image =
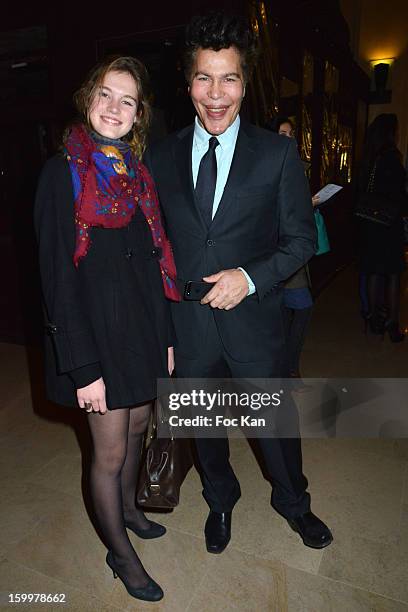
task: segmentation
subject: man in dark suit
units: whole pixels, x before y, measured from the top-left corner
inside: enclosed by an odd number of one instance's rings
[[[194,19],[187,30],[186,74],[191,98],[197,113],[195,124],[154,145],[146,154],[146,162],[155,180],[173,248],[180,282],[195,280],[214,283],[201,301],[183,301],[172,307],[177,343],[175,350],[177,375],[184,378],[213,377],[279,377],[285,374],[285,341],[280,284],[308,261],[315,251],[315,231],[310,192],[294,141],[258,128],[241,120],[239,114],[251,65],[256,58],[256,43],[246,23],[239,18],[214,14]],[[301,536],[306,545],[319,549],[331,543],[332,536],[327,526],[311,512],[307,481],[302,472],[301,444],[299,438],[273,439],[260,438],[259,443],[273,486],[272,505]],[[202,470],[203,494],[211,510],[205,526],[207,551],[221,553],[230,541],[232,509],[240,496],[240,487],[229,461],[228,437],[217,439],[196,438],[196,443]]]

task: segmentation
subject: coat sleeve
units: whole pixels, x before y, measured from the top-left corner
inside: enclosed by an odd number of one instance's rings
[[[51,335],[55,352],[58,374],[68,373],[78,389],[98,379],[101,375],[98,353],[91,326],[82,304],[79,274],[73,263],[73,256],[75,245],[75,232],[72,185],[69,168],[66,161],[60,156],[56,156],[47,162],[42,172],[37,192],[34,213],[34,222],[39,248],[39,261],[47,332]]]
[[[390,196],[390,199],[395,200],[399,203],[399,216],[406,216],[408,213],[408,198],[406,186],[406,182],[407,178],[405,169],[402,163],[399,155],[396,150],[392,150],[384,154],[380,164],[379,165],[375,183],[375,190]]]
[[[173,347],[177,346],[177,341],[175,329],[172,316],[170,311],[168,326],[168,338],[167,343],[168,347]],[[144,153],[143,162],[146,166],[154,182],[154,176],[152,164],[152,160],[151,151],[149,147]],[[166,219],[162,207],[160,207],[161,212],[163,227],[167,235],[167,228]]]
[[[256,287],[259,300],[287,279],[308,262],[315,253],[317,244],[317,237],[310,192],[303,165],[299,157],[295,141],[288,139],[288,145],[282,167],[278,195],[278,244],[273,253],[264,258],[243,263],[242,265],[253,281]]]

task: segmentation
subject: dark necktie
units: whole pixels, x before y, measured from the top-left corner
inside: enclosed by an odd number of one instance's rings
[[[205,221],[208,228],[211,225],[213,205],[217,178],[217,165],[215,149],[220,144],[216,137],[211,137],[209,140],[209,146],[208,150],[201,160],[195,188],[195,193],[198,206]]]

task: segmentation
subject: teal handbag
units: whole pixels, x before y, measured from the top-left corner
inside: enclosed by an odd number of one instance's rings
[[[314,212],[314,216],[316,225],[317,233],[317,239],[318,247],[315,255],[321,255],[326,253],[330,251],[330,245],[326,227],[324,219],[317,208]]]

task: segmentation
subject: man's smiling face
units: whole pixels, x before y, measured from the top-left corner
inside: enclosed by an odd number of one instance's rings
[[[215,136],[222,134],[233,123],[239,112],[244,94],[245,88],[240,55],[237,49],[233,46],[217,51],[199,48],[196,52],[189,92],[197,113],[199,120],[207,132]]]

